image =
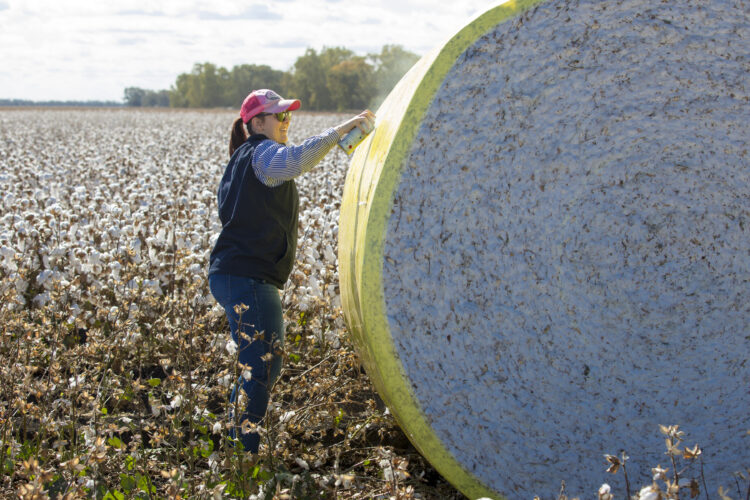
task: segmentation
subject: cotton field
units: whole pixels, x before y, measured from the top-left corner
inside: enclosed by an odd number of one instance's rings
[[[340,199],[349,159],[337,147],[311,172],[299,180],[300,224],[297,263],[283,294],[286,327],[285,364],[262,429],[261,462],[250,469],[243,454],[234,452],[224,434],[230,383],[242,373],[224,316],[207,289],[208,257],[220,229],[216,206],[216,189],[228,157],[228,139],[235,111],[165,111],[117,109],[0,109],[0,321],[3,341],[0,350],[0,437],[3,453],[0,496],[28,498],[128,497],[251,498],[273,491],[284,497],[325,497],[368,498],[380,496],[457,498],[458,494],[412,448],[374,392],[348,340],[339,297],[337,267],[337,233]],[[299,113],[294,114],[289,140],[296,143],[342,121],[348,115]]]
[[[220,227],[216,212],[215,190],[227,158],[228,125],[233,113],[45,110],[44,114],[25,110],[3,112],[1,120],[2,171],[0,175],[2,215],[0,233],[4,293],[11,291],[14,299],[3,304],[4,309],[51,305],[70,308],[69,322],[93,323],[95,310],[107,309],[110,316],[123,320],[139,306],[131,301],[141,293],[157,295],[195,293],[187,299],[196,304],[213,304],[205,285],[208,257]],[[297,267],[284,299],[287,306],[294,300],[303,311],[319,300],[340,308],[336,283],[336,238],[340,189],[348,165],[344,154],[332,151],[316,171],[300,180],[300,244]],[[290,138],[295,142],[337,123],[339,116],[302,114],[296,115]],[[123,283],[123,269],[131,269],[133,277]],[[125,302],[130,303],[128,311],[119,310]]]
[[[227,440],[229,392],[233,381],[246,373],[238,363],[223,312],[215,305],[207,286],[208,257],[219,231],[215,191],[226,161],[233,111],[165,111],[116,109],[0,109],[0,451],[0,498],[76,498],[340,498],[455,499],[464,498],[417,453],[373,389],[350,342],[341,309],[337,269],[337,235],[340,201],[349,158],[335,147],[318,167],[298,181],[300,196],[300,234],[296,267],[283,293],[286,334],[284,365],[261,429],[260,461],[252,463]],[[294,143],[342,121],[347,115],[299,113],[295,113],[289,139]],[[608,478],[613,491],[631,491],[625,477],[604,475],[625,468],[626,453],[602,458],[602,482]],[[670,443],[679,443],[685,434],[674,425],[662,429]],[[588,490],[600,488],[599,498],[613,498],[608,484],[595,483]],[[563,489],[539,493],[542,498],[566,498]],[[640,491],[641,499],[657,495],[656,483]],[[692,460],[702,452],[695,444]]]

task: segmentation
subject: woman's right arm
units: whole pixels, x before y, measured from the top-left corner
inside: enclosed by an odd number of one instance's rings
[[[322,160],[325,156],[345,134],[357,126],[366,133],[373,129],[375,116],[371,111],[367,110],[335,127],[327,130],[321,134],[307,139],[298,145],[287,146],[270,140],[264,141],[257,146],[253,157],[253,167],[258,178],[266,185],[273,187],[309,171]]]
[[[288,180],[293,179],[310,170],[321,161],[329,151],[333,148],[340,138],[338,134],[334,128],[330,128],[323,133],[309,138],[298,145],[287,146],[269,139],[262,142],[256,147],[253,159],[253,167],[259,180],[268,186],[275,187]]]

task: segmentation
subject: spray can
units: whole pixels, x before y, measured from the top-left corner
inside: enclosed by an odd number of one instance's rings
[[[375,127],[370,128],[370,130],[366,133],[362,132],[362,130],[358,127],[356,127],[351,130],[338,142],[338,146],[349,156],[355,149],[372,131]]]

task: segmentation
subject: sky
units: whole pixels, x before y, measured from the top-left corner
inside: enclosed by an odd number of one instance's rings
[[[324,47],[342,46],[360,55],[377,52],[386,44],[397,44],[421,56],[443,42],[473,18],[503,1],[499,0],[144,0],[93,2],[89,0],[0,0],[0,99],[51,100],[91,100],[122,101],[124,89],[131,86],[154,90],[169,89],[180,73],[189,73],[195,63],[209,62],[229,69],[238,64],[265,64],[286,72],[308,47],[319,51]]]

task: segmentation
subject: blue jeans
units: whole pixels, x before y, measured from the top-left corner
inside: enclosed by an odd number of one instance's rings
[[[269,399],[269,392],[280,372],[282,361],[281,351],[284,341],[283,319],[279,291],[275,286],[261,280],[231,275],[214,274],[209,277],[209,284],[212,295],[224,309],[228,319],[232,338],[238,346],[238,362],[251,369],[251,378],[247,381],[241,374],[233,387],[229,416],[240,425],[246,420],[254,424],[259,424],[265,415]],[[229,435],[233,438],[238,437],[245,450],[254,453],[258,452],[260,438],[258,433],[252,432],[243,433],[238,426],[230,430]],[[241,387],[247,397],[247,404],[239,418],[235,420],[233,411],[237,396],[238,387]],[[245,304],[248,308],[239,314],[235,310],[235,306]],[[263,359],[268,353],[272,354],[269,361]],[[263,331],[263,335],[255,335]]]

